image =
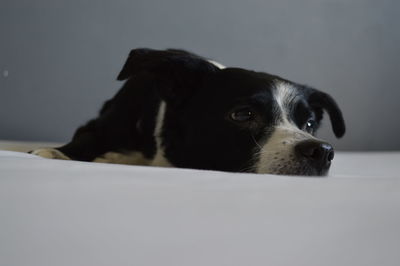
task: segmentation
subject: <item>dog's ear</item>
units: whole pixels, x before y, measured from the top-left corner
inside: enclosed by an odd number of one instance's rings
[[[340,109],[334,99],[329,95],[325,93],[312,88],[308,88],[310,93],[308,99],[310,106],[317,110],[321,110],[320,111],[322,115],[322,110],[325,110],[328,114],[330,118],[332,127],[334,133],[337,138],[341,138],[345,133],[345,124],[342,113]]]
[[[140,48],[139,49],[135,49],[130,51],[129,55],[117,78],[117,80],[121,81],[125,80],[138,73],[139,71],[138,67],[139,63],[135,62],[142,57],[153,52],[153,49]]]
[[[135,49],[130,52],[129,56],[117,78],[119,80],[125,80],[141,73],[150,73],[154,78],[157,90],[162,98],[168,102],[178,104],[194,90],[199,87],[207,76],[220,70],[217,67],[201,57],[185,51],[172,49],[163,51],[150,49]]]

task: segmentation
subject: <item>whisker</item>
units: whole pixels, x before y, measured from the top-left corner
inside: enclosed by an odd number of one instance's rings
[[[258,144],[256,140],[252,134],[250,134],[252,138],[255,143],[260,149],[261,151],[262,149],[262,147]]]

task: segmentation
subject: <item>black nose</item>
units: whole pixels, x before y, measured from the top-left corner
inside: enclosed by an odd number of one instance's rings
[[[334,152],[333,148],[330,144],[313,140],[306,140],[308,141],[303,141],[299,143],[295,146],[295,150],[298,155],[302,157],[307,159],[310,163],[321,170],[329,168],[331,162],[334,157]]]

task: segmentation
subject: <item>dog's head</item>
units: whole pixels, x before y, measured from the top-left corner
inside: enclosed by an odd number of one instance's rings
[[[159,140],[159,146],[165,159],[175,166],[192,168],[279,174],[308,175],[325,175],[328,171],[335,152],[331,145],[314,137],[325,112],[329,115],[333,131],[339,139],[345,132],[345,126],[341,111],[331,96],[313,88],[295,83],[274,75],[237,68],[220,68],[204,59],[184,51],[176,50],[159,51],[146,49],[137,49],[132,51],[118,79],[122,80],[141,74],[151,75],[154,80],[154,85],[162,101],[157,120],[156,135]]]

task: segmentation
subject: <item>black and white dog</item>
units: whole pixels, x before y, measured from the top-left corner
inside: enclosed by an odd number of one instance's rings
[[[242,172],[300,175],[324,175],[328,172],[334,153],[332,146],[314,137],[325,111],[329,114],[333,131],[338,138],[345,134],[345,124],[340,110],[334,100],[327,94],[307,86],[298,84],[274,75],[237,68],[225,68],[218,64],[183,50],[170,50],[134,49],[130,54],[117,79],[127,81],[115,96],[104,104],[98,117],[77,130],[71,142],[59,148],[34,150],[33,154],[48,158],[101,162],[163,166]]]

